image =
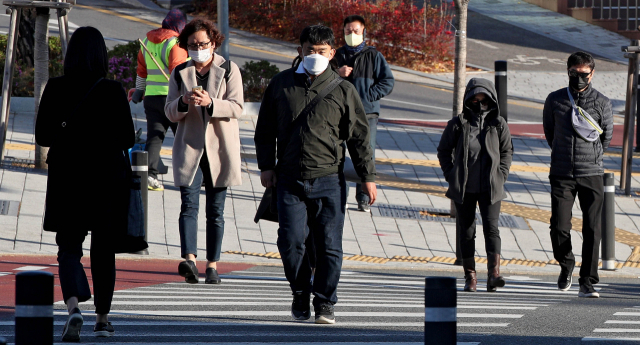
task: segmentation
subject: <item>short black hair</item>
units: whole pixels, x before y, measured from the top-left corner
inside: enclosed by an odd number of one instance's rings
[[[303,46],[307,42],[313,45],[323,44],[327,44],[333,48],[335,45],[335,37],[332,29],[328,27],[321,25],[314,25],[306,27],[302,30],[300,38],[300,45]]]
[[[350,23],[355,22],[359,22],[364,26],[366,25],[365,20],[362,16],[358,15],[351,15],[347,17],[346,17],[343,23],[343,27]]]
[[[88,26],[78,28],[72,35],[68,45],[67,52],[64,61],[64,74],[68,76],[73,76],[102,78],[106,77],[108,70],[108,59],[107,50],[103,36],[99,30],[93,27]]]
[[[592,71],[595,67],[595,61],[591,54],[585,52],[579,51],[581,52],[576,52],[569,56],[567,63],[567,69],[576,66],[587,65]]]

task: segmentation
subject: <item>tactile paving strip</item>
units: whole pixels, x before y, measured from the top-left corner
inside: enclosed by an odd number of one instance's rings
[[[450,210],[423,207],[399,205],[385,204],[376,203],[370,207],[372,216],[388,217],[404,219],[413,219],[426,221],[443,222],[456,223],[455,219],[448,216]],[[499,215],[499,226],[517,229],[531,230],[523,218],[505,214]],[[476,225],[482,225],[482,220],[480,214],[476,213]]]

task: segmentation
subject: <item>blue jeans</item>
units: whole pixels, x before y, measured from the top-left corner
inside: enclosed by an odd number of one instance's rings
[[[372,157],[375,162],[375,156],[376,138],[377,130],[378,118],[377,114],[367,114],[368,124],[369,122],[370,139],[370,143],[372,150]],[[368,204],[370,200],[368,195],[363,192],[361,184],[356,184],[356,199],[358,203],[364,202]]]
[[[345,215],[344,208],[346,201],[346,183],[342,174],[334,174],[310,180],[301,180],[279,173],[277,187],[278,201],[279,226],[277,243],[284,267],[286,277],[290,284],[292,291],[313,292],[315,307],[320,303],[328,303],[335,304],[337,300],[336,290],[340,275],[343,254],[342,247],[342,238]],[[305,240],[311,235],[315,248],[315,265],[316,269],[312,287],[310,282],[311,274],[311,266],[305,244]]]
[[[194,254],[197,258],[197,244],[199,201],[202,183],[204,178],[206,198],[206,260],[215,262],[219,261],[224,231],[224,208],[227,191],[226,187],[214,188],[212,180],[206,150],[201,159],[200,164],[193,181],[191,185],[187,187],[180,187],[180,190],[182,202],[179,220],[179,229],[181,245],[181,255],[184,259],[187,254]]]

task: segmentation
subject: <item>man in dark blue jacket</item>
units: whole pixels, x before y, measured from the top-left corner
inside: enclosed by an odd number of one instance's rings
[[[346,45],[338,49],[333,60],[337,65],[339,75],[354,84],[364,106],[370,129],[370,142],[375,157],[376,133],[380,107],[379,100],[391,93],[394,85],[394,79],[390,68],[383,55],[373,47],[365,45],[364,38],[366,31],[364,18],[358,15],[352,15],[344,19],[344,32]],[[369,200],[366,194],[362,191],[361,184],[356,184],[356,197],[359,210],[369,212]]]

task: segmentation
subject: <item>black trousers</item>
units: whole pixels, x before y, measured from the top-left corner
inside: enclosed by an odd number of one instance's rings
[[[170,121],[165,115],[164,108],[166,101],[166,96],[145,96],[143,102],[147,123],[147,139],[145,149],[148,153],[148,175],[157,179],[158,171],[158,166],[160,158],[160,151],[168,128],[171,128],[175,136],[177,128],[177,124]]]
[[[572,208],[577,194],[583,215],[583,222],[582,233],[583,237],[582,254],[582,265],[580,271],[580,283],[584,284],[588,278],[591,284],[599,283],[598,269],[599,251],[601,236],[601,218],[604,188],[602,175],[574,178],[554,176],[550,176],[552,209],[552,214],[550,222],[550,233],[554,256],[564,270],[572,269],[575,264],[575,258],[572,252],[572,248],[570,231],[572,227]]]
[[[60,283],[65,303],[72,297],[77,297],[80,303],[89,300],[92,295],[84,268],[80,260],[83,256],[82,245],[88,231],[66,231],[56,233],[56,242],[59,248],[58,254],[59,272]],[[111,248],[109,235],[102,232],[94,231],[91,238],[90,257],[94,296],[94,303],[97,314],[109,314],[115,286],[116,273],[115,264],[115,254]]]
[[[501,204],[500,200],[492,205],[490,203],[490,192],[485,193],[465,193],[464,199],[462,204],[456,203],[456,208],[457,214],[456,221],[458,236],[460,236],[460,245],[463,259],[473,258],[475,256],[476,218],[476,205],[479,205],[483,225],[483,229],[485,240],[485,245],[487,256],[501,253],[501,240],[498,226]]]

